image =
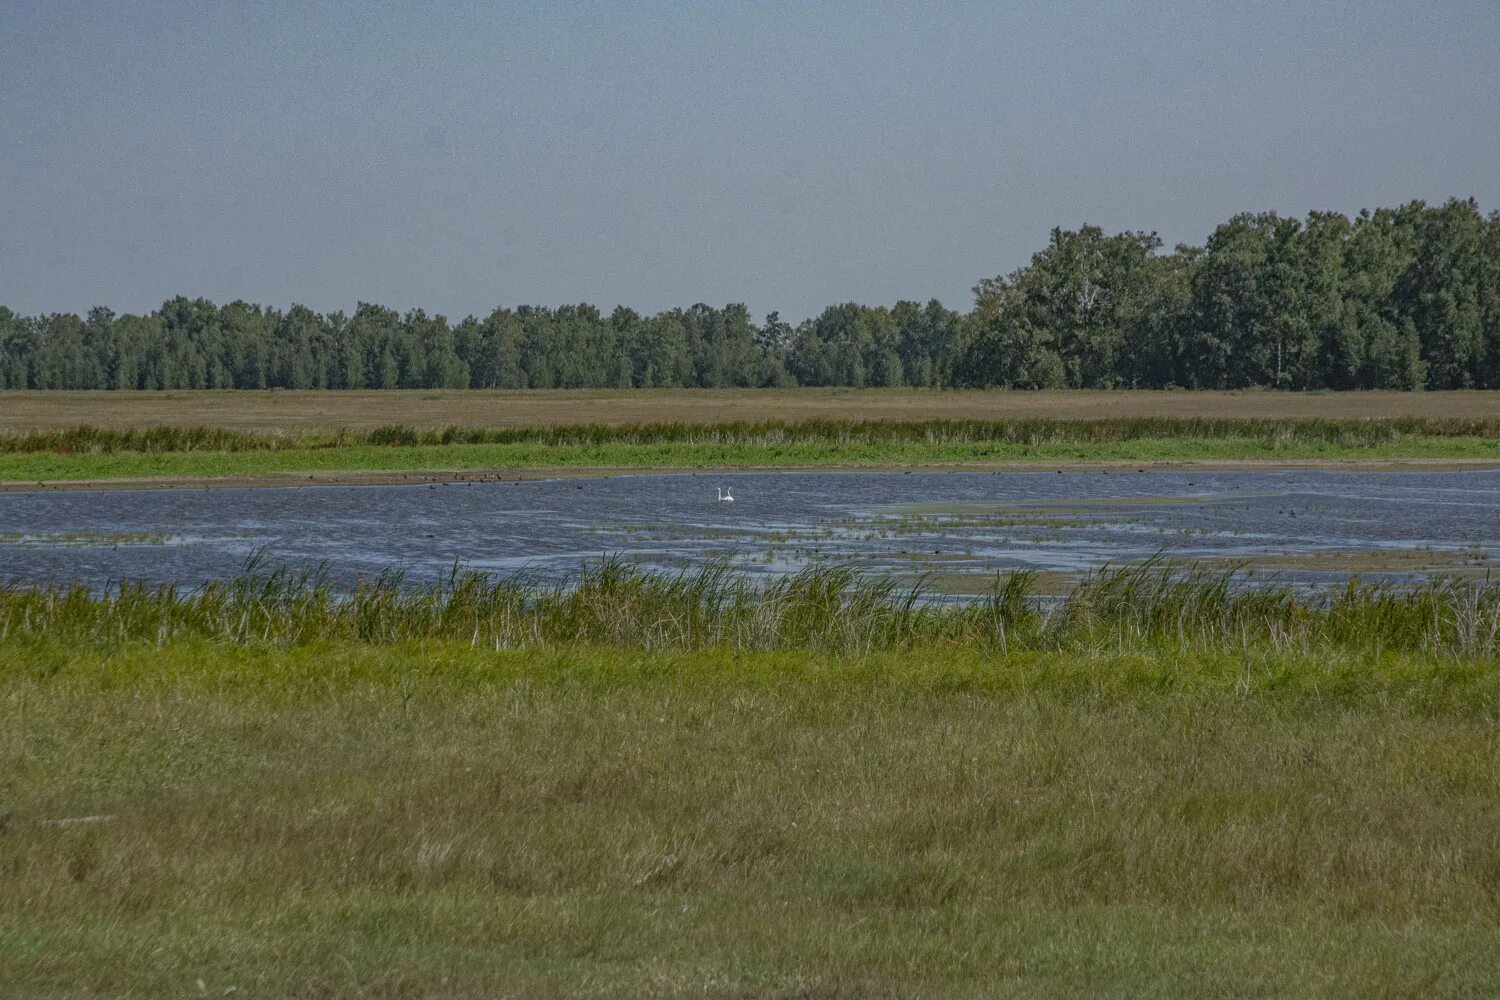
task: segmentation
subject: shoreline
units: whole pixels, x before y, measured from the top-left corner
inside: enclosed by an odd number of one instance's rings
[[[1267,471],[1434,472],[1500,469],[1500,459],[1411,458],[1407,459],[1252,459],[1154,460],[1150,461],[1108,460],[1067,462],[1021,461],[985,463],[764,466],[596,466],[476,469],[348,470],[317,473],[280,473],[246,476],[204,476],[22,481],[0,481],[0,493],[47,492],[96,492],[150,490],[307,488],[346,486],[438,485],[606,478],[637,475],[725,475],[755,473],[867,473],[1084,472],[1197,470],[1202,471]]]

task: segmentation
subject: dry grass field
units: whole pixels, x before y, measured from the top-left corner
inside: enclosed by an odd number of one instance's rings
[[[679,423],[815,419],[870,420],[1167,417],[1262,418],[1500,417],[1500,392],[1415,392],[1287,393],[1260,391],[1052,391],[1048,392],[798,389],[790,390],[720,390],[334,391],[0,392],[0,433],[73,427],[208,426],[245,430],[301,432],[342,428],[365,429],[386,425],[504,427],[568,424]]]

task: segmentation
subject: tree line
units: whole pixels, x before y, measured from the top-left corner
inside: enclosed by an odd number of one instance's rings
[[[645,316],[622,306],[607,315],[592,305],[505,308],[452,323],[443,316],[360,303],[351,315],[177,297],[147,315],[117,315],[108,309],[25,317],[0,306],[0,389],[265,389],[865,386],[968,387],[1391,389],[1500,388],[1500,212],[1483,215],[1474,200],[1451,200],[1436,208],[1420,202],[1358,214],[1312,213],[1302,220],[1264,213],[1238,215],[1217,227],[1202,247],[1181,245],[1166,253],[1155,233],[1054,229],[1048,245],[1010,274],[979,281],[969,312],[905,300],[891,307],[841,303],[795,326],[772,313],[757,325],[743,305],[693,305]]]

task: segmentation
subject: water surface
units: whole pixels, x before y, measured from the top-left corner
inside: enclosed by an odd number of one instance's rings
[[[1227,471],[1077,472],[929,473],[752,473],[732,475],[653,475],[512,483],[0,494],[0,578],[13,582],[80,582],[95,586],[124,579],[191,585],[236,574],[256,551],[272,564],[325,568],[340,585],[395,567],[419,584],[436,580],[457,564],[502,574],[526,570],[545,582],[563,579],[583,562],[609,552],[665,570],[723,557],[747,572],[780,573],[823,562],[903,575],[930,574],[941,588],[964,592],[966,580],[1021,566],[1065,574],[1162,555],[1214,563],[1257,559],[1286,579],[1314,582],[1359,575],[1410,579],[1438,571],[1481,573],[1500,552],[1500,470],[1439,472]],[[718,486],[731,486],[736,502],[717,502]]]

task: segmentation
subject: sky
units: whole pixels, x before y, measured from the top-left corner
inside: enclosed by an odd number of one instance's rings
[[[1500,3],[1475,2],[1119,3],[451,3],[0,0],[0,303],[20,313],[151,310],[175,294],[350,311],[360,300],[460,317],[505,305],[587,302],[642,310],[734,302],[797,321],[832,303],[938,299],[964,309],[978,280],[1023,266],[1054,226],[1154,230],[1168,243],[1198,243],[1236,211],[1342,210],[1474,196],[1487,212],[1500,206]]]

